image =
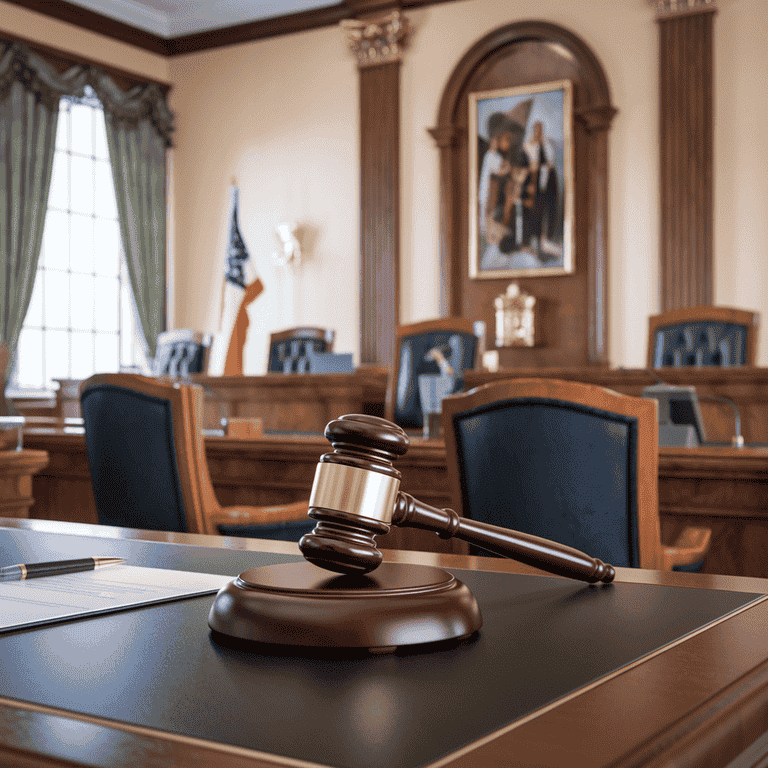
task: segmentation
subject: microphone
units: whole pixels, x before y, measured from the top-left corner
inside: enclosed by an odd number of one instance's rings
[[[393,525],[433,531],[443,539],[457,538],[495,553],[556,574],[592,583],[612,581],[616,573],[612,566],[575,549],[546,539],[461,517],[452,509],[440,509],[421,502],[399,489],[401,476],[392,463],[408,450],[408,436],[399,426],[380,418],[364,415],[347,415],[328,423],[324,435],[332,444],[334,451],[323,455],[318,464],[309,503],[309,516],[318,521],[312,532],[302,537],[298,545],[306,560],[327,570],[345,574],[364,574],[377,569],[383,558],[375,543],[375,535],[387,533]]]
[[[683,423],[692,423],[699,434],[701,443],[706,441],[703,422],[698,406],[697,399],[724,403],[730,405],[733,411],[734,419],[734,434],[730,441],[734,448],[743,448],[745,444],[741,429],[741,422],[739,410],[735,402],[730,398],[699,393],[691,386],[687,387],[671,385],[659,378],[657,374],[651,369],[641,369],[646,373],[654,378],[657,383],[657,387],[646,387],[643,391],[643,397],[655,397],[659,402],[660,427],[664,422],[671,421],[674,426]],[[681,394],[690,404],[684,417],[685,421],[681,422],[672,411],[672,403],[678,404]],[[668,421],[662,412],[664,406],[670,411]],[[628,369],[622,366],[620,370],[628,373]],[[664,397],[656,397],[660,392]]]

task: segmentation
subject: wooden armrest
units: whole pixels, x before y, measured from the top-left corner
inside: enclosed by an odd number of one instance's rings
[[[210,524],[214,531],[220,525],[251,525],[270,524],[307,519],[308,501],[301,501],[288,504],[258,507],[237,506],[222,508],[216,513],[210,515]]]
[[[663,566],[665,570],[670,570],[675,566],[691,565],[703,559],[708,550],[711,537],[711,529],[690,526],[683,529],[674,543],[669,546],[663,545]]]

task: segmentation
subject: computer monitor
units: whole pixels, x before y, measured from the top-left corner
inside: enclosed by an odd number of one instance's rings
[[[694,386],[675,386],[661,383],[644,388],[641,397],[657,399],[659,406],[658,410],[659,424],[659,446],[675,446],[692,447],[706,443],[706,431],[702,417],[696,392]]]

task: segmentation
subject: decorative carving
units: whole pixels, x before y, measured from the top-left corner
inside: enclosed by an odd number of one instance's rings
[[[536,324],[535,320],[536,298],[522,291],[517,282],[509,283],[505,293],[498,296],[494,299],[494,305],[496,309],[496,347],[533,347],[535,343],[535,336]]]
[[[411,29],[408,19],[397,10],[388,16],[375,20],[361,21],[353,19],[344,20],[339,23],[346,32],[348,45],[357,58],[359,67],[372,66],[401,60]]]
[[[711,10],[715,8],[716,0],[648,0],[654,6],[658,17],[704,10]]]

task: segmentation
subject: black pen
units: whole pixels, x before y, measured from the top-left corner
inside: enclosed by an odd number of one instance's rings
[[[22,580],[32,578],[61,575],[72,573],[88,571],[125,562],[124,558],[106,557],[91,557],[82,559],[11,565],[0,568],[0,581]]]

